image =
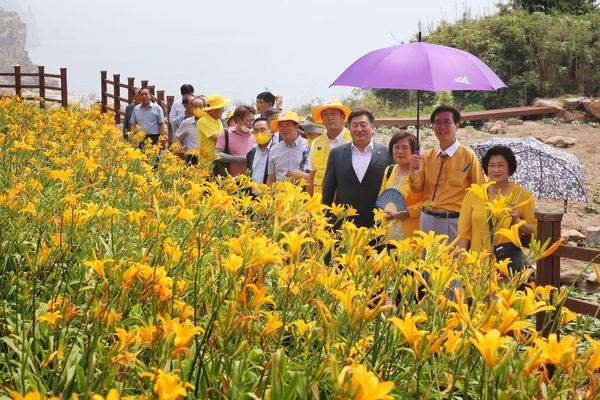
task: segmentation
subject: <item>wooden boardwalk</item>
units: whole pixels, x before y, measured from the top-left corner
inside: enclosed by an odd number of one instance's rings
[[[560,110],[555,107],[540,107],[526,106],[524,107],[518,107],[501,109],[467,112],[461,113],[461,121],[483,121],[492,119],[520,117],[525,116],[540,115],[555,116]],[[380,118],[376,119],[375,124],[377,126],[403,126],[416,125],[417,121],[416,117],[411,117],[409,118]],[[423,115],[420,117],[421,125],[425,125],[430,124],[430,115]]]

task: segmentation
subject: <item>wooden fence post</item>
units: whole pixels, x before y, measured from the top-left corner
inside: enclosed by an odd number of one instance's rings
[[[142,79],[141,82],[141,89],[143,89],[148,88],[148,80],[146,79]]]
[[[128,89],[128,104],[134,101],[134,97],[133,93],[134,87],[135,77],[128,76],[130,77],[126,78],[128,79],[128,85],[127,83]]]
[[[67,79],[67,69],[66,67],[62,67],[60,68],[61,82],[61,96],[62,106],[66,108],[68,105],[68,100]]]
[[[113,107],[115,111],[115,124],[120,124],[121,122],[120,109],[120,102],[119,98],[120,94],[120,74],[118,73],[114,73],[113,76],[114,101],[113,106]]]
[[[44,108],[45,106],[45,100],[44,100],[46,96],[45,91],[45,66],[43,65],[38,65],[38,80],[39,90],[40,104],[40,108]]]
[[[168,120],[168,143],[169,147],[172,144],[174,132],[173,133],[172,121]],[[167,117],[169,116],[171,111],[174,100],[174,95],[170,94],[168,95],[167,96]]]
[[[14,64],[15,84],[15,91],[16,95],[20,97],[22,88],[21,85],[21,66],[17,64],[15,66]]]
[[[155,85],[153,84],[149,84],[147,88],[149,89],[151,96],[155,96]]]
[[[535,210],[535,216],[538,222],[536,239],[543,244],[549,238],[553,243],[561,237],[561,224],[563,216],[562,210],[551,211],[547,210]],[[560,289],[560,257],[553,254],[551,256],[537,261],[535,280],[536,286],[540,286],[551,285]],[[551,333],[550,329],[552,325],[552,316],[555,312],[536,313],[536,329],[541,332],[543,336],[547,337]],[[542,330],[545,324],[547,329]]]
[[[106,81],[107,77],[107,71],[105,70],[101,70],[101,113],[106,113],[107,99],[107,85]]]

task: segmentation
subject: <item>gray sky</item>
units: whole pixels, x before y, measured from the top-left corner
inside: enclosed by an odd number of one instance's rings
[[[149,80],[170,93],[177,94],[181,83],[193,83],[197,94],[218,93],[247,103],[266,87],[283,95],[287,105],[296,106],[316,98],[338,98],[350,94],[352,88],[327,88],[355,60],[369,51],[396,44],[395,40],[408,42],[422,23],[423,31],[443,19],[452,21],[467,13],[474,17],[495,13],[497,0],[428,0],[412,1],[390,0],[356,0],[250,1],[234,0],[219,2],[172,0],[168,2],[152,0],[105,0],[96,2],[77,0],[19,0],[22,7],[31,6],[37,20],[38,32],[44,47],[30,49],[31,61],[55,69],[62,65],[68,67],[70,90],[100,93],[99,73],[102,69]],[[71,40],[57,40],[56,31]]]

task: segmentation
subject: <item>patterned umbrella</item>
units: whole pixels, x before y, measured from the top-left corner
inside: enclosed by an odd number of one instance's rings
[[[587,202],[586,190],[585,167],[574,155],[545,144],[531,136],[521,138],[492,138],[470,145],[481,160],[489,148],[498,145],[508,146],[515,154],[517,161],[517,170],[511,179],[534,194],[538,199],[562,199],[566,202],[570,200],[575,201]]]

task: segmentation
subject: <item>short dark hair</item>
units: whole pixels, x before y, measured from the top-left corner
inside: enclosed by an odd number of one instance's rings
[[[262,100],[266,103],[269,104],[269,103],[273,106],[275,103],[275,96],[271,93],[267,91],[259,93],[256,98],[258,100]]]
[[[452,107],[446,106],[438,106],[432,113],[430,117],[431,124],[432,123],[434,123],[436,115],[442,112],[451,112],[453,115],[453,119],[455,124],[460,122],[461,115],[459,111],[456,109]]]
[[[413,154],[415,154],[417,145],[415,136],[411,131],[402,130],[395,133],[390,140],[389,145],[389,153],[393,158],[393,148],[396,143],[403,139],[407,139],[410,147]]]
[[[353,110],[348,117],[348,124],[351,124],[352,120],[353,119],[360,116],[366,115],[368,118],[371,124],[375,124],[375,118],[373,114],[370,110],[363,108],[358,108],[354,110]]]
[[[281,113],[283,110],[279,108],[273,107],[271,107],[265,111],[265,117],[270,118],[272,115]]]
[[[194,93],[194,87],[190,84],[183,84],[180,89],[180,92],[182,96],[187,95],[193,95]]]
[[[191,104],[194,98],[194,96],[190,95],[184,95],[182,98],[182,104]]]
[[[511,176],[516,172],[517,168],[517,163],[516,158],[513,152],[510,148],[505,146],[498,145],[490,148],[482,158],[482,167],[486,176],[488,173],[488,166],[491,156],[501,156],[506,159],[508,165],[509,171],[509,176]]]
[[[237,121],[239,119],[243,119],[247,116],[246,115],[250,113],[254,115],[255,113],[256,115],[256,111],[253,106],[242,105],[237,107],[234,111],[233,116],[232,114],[233,121]]]
[[[256,123],[262,121],[266,122],[267,125],[269,130],[270,130],[270,120],[269,122],[268,118],[262,116],[257,118],[256,118],[253,123],[253,127],[254,127]]]

